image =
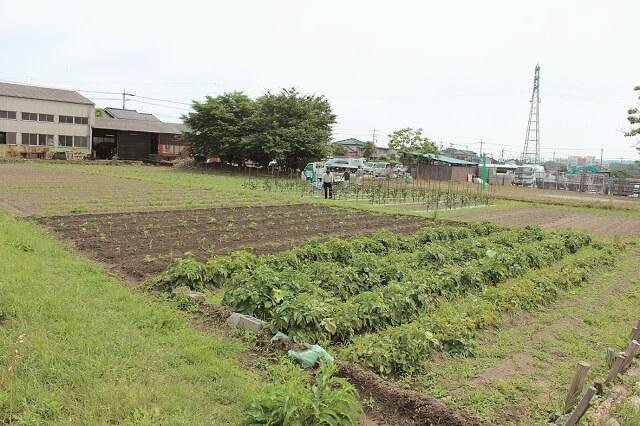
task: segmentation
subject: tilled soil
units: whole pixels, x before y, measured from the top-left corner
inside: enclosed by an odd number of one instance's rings
[[[473,221],[486,220],[505,225],[518,225],[537,224],[547,229],[571,228],[590,232],[597,236],[608,238],[618,236],[622,238],[632,238],[640,236],[640,218],[599,214],[549,207],[525,207],[500,210],[490,210],[474,209],[452,213],[449,217],[452,218]]]
[[[384,380],[372,372],[363,369],[354,364],[342,364],[337,374],[349,380],[359,391],[361,398],[366,399],[370,397],[375,400],[375,408],[368,415],[377,421],[377,415],[381,415],[384,424],[392,424],[398,426],[415,426],[422,425],[445,426],[482,426],[488,424],[431,396],[400,387]]]
[[[202,260],[240,250],[246,250],[258,254],[277,252],[299,245],[311,237],[346,236],[371,233],[383,229],[401,233],[412,233],[431,222],[423,218],[374,214],[353,210],[313,205],[289,205],[283,206],[244,207],[107,214],[89,214],[35,218],[34,220],[51,228],[64,239],[72,242],[76,249],[86,253],[94,259],[114,266],[124,274],[135,279],[142,279],[164,270],[172,260],[190,253]]]

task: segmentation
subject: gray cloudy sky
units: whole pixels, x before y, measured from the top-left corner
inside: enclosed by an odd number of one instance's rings
[[[0,0],[1,80],[105,92],[129,91],[135,94],[184,102],[233,90],[243,90],[252,96],[289,86],[328,96],[337,114],[336,139],[351,137],[370,139],[374,127],[383,144],[389,132],[402,127],[421,127],[431,139],[477,150],[481,139],[497,157],[504,148],[506,157],[516,156],[523,146],[535,63],[541,64],[541,142],[543,155],[597,155],[605,148],[605,158],[637,158],[631,140],[622,136],[627,108],[637,103],[631,89],[640,83],[639,26],[640,0],[440,1],[321,1],[289,0],[224,1],[111,1],[93,2]],[[176,121],[188,106],[146,100],[127,103],[129,107],[156,114],[164,120]],[[119,106],[114,94],[86,93],[100,106]]]

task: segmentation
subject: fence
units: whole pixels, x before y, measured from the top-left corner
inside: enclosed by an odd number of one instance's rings
[[[443,181],[466,182],[469,180],[469,176],[474,177],[478,176],[478,166],[454,166],[446,164],[422,164],[421,163],[409,165],[409,172],[414,179],[421,179],[427,181]]]

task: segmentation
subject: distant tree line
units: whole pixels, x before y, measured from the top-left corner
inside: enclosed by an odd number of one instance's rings
[[[254,100],[242,92],[235,91],[214,97],[207,97],[204,102],[193,101],[193,112],[182,117],[189,130],[184,135],[186,141],[191,144],[191,156],[198,161],[204,161],[208,158],[216,156],[227,162],[241,164],[249,161],[264,166],[275,160],[281,166],[292,169],[301,168],[309,161],[315,161],[328,156],[332,153],[330,143],[332,133],[331,126],[337,121],[329,102],[324,96],[301,94],[294,88],[282,90],[278,93],[267,92]]]

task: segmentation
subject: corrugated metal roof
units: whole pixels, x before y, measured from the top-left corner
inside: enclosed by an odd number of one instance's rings
[[[94,128],[108,130],[116,130],[138,132],[171,134],[180,134],[181,132],[176,124],[172,123],[166,123],[159,121],[138,120],[120,119],[109,117],[96,117],[95,120]]]
[[[115,108],[108,107],[104,109],[106,114],[113,118],[120,119],[124,119],[144,121],[153,121],[160,122],[160,120],[152,114],[148,113],[141,113],[135,110],[130,110]]]
[[[428,154],[416,152],[408,152],[405,154],[408,154],[419,157],[432,160],[450,164],[455,165],[478,165],[478,163],[471,162],[450,157],[438,154]]]
[[[80,104],[93,105],[92,101],[75,91],[69,90],[49,88],[7,83],[0,82],[0,96],[53,101]]]

